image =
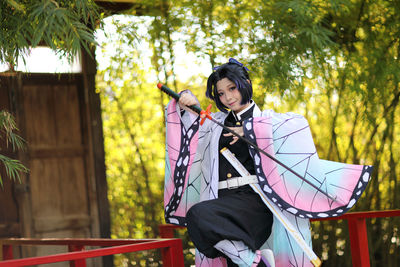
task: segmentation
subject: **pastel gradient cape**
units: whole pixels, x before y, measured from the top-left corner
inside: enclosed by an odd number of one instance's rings
[[[323,160],[318,157],[307,120],[303,116],[292,113],[279,114],[271,110],[261,111],[256,105],[253,112],[253,117],[243,122],[245,137],[269,154],[291,168],[321,190],[335,199],[334,201],[252,147],[248,148],[254,160],[256,173],[262,193],[287,214],[288,219],[299,225],[299,230],[311,244],[308,219],[338,216],[342,215],[354,205],[365,189],[371,176],[372,166],[355,165]],[[166,108],[167,135],[164,204],[166,222],[186,226],[185,214],[191,206],[200,201],[218,198],[218,141],[222,131],[221,127],[208,120],[200,127],[198,117],[186,111],[182,117],[174,99]],[[280,237],[279,241],[272,245],[265,244],[272,247],[275,253],[282,255],[277,261],[285,262],[291,253],[290,263],[294,266],[307,266],[307,264],[297,264],[301,261],[301,252],[289,247],[293,245],[289,237],[284,242],[285,229],[274,223],[273,234],[266,243],[272,243],[272,238]],[[218,121],[222,123],[228,114],[220,112],[211,115]],[[222,266],[219,264],[206,264],[200,266]],[[215,262],[215,261],[200,257],[205,262]]]

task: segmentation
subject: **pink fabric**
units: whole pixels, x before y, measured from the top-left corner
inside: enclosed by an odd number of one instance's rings
[[[255,258],[251,267],[257,267],[259,262],[261,261],[261,254],[260,250],[256,250],[256,253]]]
[[[317,190],[306,184],[270,159],[262,154],[253,154],[257,175],[264,194],[292,216],[308,222],[307,218],[327,217],[340,215],[352,207],[367,186],[372,168],[371,166],[353,165],[321,160],[318,157],[307,122],[304,118],[298,115],[273,113],[273,115],[254,119],[251,125],[252,141],[272,156],[279,159],[307,179],[314,179],[310,174],[317,176],[323,180],[317,181],[322,184],[321,189],[334,196],[338,196],[338,201],[334,203]],[[189,173],[194,170],[200,171],[195,168],[191,169],[198,142],[198,130],[189,143],[190,155],[186,173],[175,173],[175,168],[178,159],[182,159],[182,155],[187,155],[187,147],[183,150],[181,146],[186,133],[182,134],[180,117],[176,110],[176,101],[171,101],[167,109],[167,141],[168,151],[166,168],[164,201],[166,209],[166,220],[171,223],[184,225],[186,212],[198,199],[200,188],[188,187]],[[287,235],[283,235],[273,242],[273,250],[275,254],[276,266],[284,267],[297,264],[308,267],[311,263],[304,257],[304,253],[297,248]],[[196,267],[226,267],[226,260],[222,258],[209,259],[196,252]],[[285,230],[279,226],[274,232],[284,234]],[[258,174],[261,169],[267,181]],[[200,174],[193,173],[190,178],[196,177]],[[301,230],[309,227],[302,224]],[[305,235],[306,241],[312,238]]]
[[[169,165],[171,169],[170,174],[171,176],[174,174],[176,162],[179,154],[178,152],[180,147],[181,135],[181,129],[180,120],[176,112],[176,102],[172,101],[168,106],[167,111],[167,119],[168,123],[167,132],[168,139],[167,140],[169,161]],[[164,202],[164,206],[167,204],[173,193],[174,187],[173,181],[174,181],[173,177],[168,179],[168,183],[165,185]]]
[[[168,124],[167,131],[167,139],[168,149],[169,165],[171,169],[170,173],[170,177],[167,182],[165,186],[164,201],[164,208],[175,191],[174,178],[175,168],[178,157],[180,153],[182,136],[181,131],[182,126],[178,115],[176,111],[176,101],[171,101],[170,105],[168,105],[167,112],[167,120]],[[184,186],[181,192],[185,192],[187,185],[188,177],[190,173],[190,168],[194,159],[196,148],[197,150],[198,138],[198,130],[191,139],[189,146],[190,151],[191,151],[188,165],[188,169],[186,173]],[[179,205],[177,210],[174,213],[175,216],[181,216],[185,218],[188,206],[184,205]]]
[[[277,202],[285,201],[288,205],[293,207],[294,215],[298,209],[306,212],[321,213],[316,216],[325,217],[330,216],[324,213],[336,209],[341,211],[340,207],[346,207],[350,208],[355,202],[364,189],[370,177],[370,172],[366,173],[361,177],[364,169],[364,165],[354,165],[321,160],[318,157],[307,122],[304,118],[298,117],[285,120],[273,125],[273,117],[260,117],[253,120],[253,129],[256,139],[257,145],[271,156],[279,160],[302,176],[306,180],[310,181],[322,191],[329,193],[330,196],[337,198],[334,202],[325,195],[293,174],[270,158],[260,153],[261,159],[257,157],[255,159],[256,163],[261,160],[262,169],[267,180],[268,187],[263,187],[263,191],[274,191],[269,197],[281,198]],[[362,188],[358,193],[357,188]],[[308,214],[310,217],[315,215]]]

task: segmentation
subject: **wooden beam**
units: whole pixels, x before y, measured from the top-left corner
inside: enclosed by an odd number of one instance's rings
[[[109,15],[124,13],[139,16],[153,16],[162,15],[162,2],[158,5],[151,4],[144,0],[115,0],[117,1],[111,0],[96,0],[95,3],[106,11],[110,13]]]
[[[42,158],[60,158],[81,157],[85,155],[86,153],[87,148],[85,148],[81,146],[59,146],[56,148],[40,148],[30,147],[28,152],[31,159]]]
[[[142,4],[146,2],[147,1],[135,0],[95,0],[96,4],[99,2],[105,2],[118,4],[123,3],[140,4]]]

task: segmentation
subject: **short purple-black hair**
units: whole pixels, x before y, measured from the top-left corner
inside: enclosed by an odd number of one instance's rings
[[[222,103],[219,98],[216,85],[218,81],[223,80],[221,79],[226,78],[234,83],[238,89],[242,97],[242,105],[247,103],[251,101],[253,91],[251,81],[249,77],[248,73],[245,67],[240,63],[235,60],[230,59],[229,62],[222,65],[216,68],[214,72],[210,75],[208,79],[207,84],[206,96],[211,99],[216,103],[218,109],[225,113],[228,113],[228,108],[224,105]]]

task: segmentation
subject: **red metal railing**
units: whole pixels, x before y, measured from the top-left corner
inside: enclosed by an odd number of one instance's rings
[[[390,210],[386,211],[377,211],[359,212],[355,212],[347,213],[339,217],[333,218],[314,219],[310,221],[344,220],[347,220],[349,232],[350,246],[351,250],[352,260],[353,266],[358,267],[370,267],[370,260],[368,246],[368,241],[366,223],[366,218],[396,217],[400,217],[400,210]]]
[[[366,219],[369,218],[392,217],[400,217],[400,210],[391,210],[387,211],[381,211],[359,212],[354,212],[345,214],[341,216],[330,218],[312,219],[311,221],[341,220],[347,220],[348,224],[351,251],[352,259],[352,263],[354,267],[370,267],[370,260],[368,246],[368,242],[366,226]],[[159,225],[160,236],[163,238],[174,238],[174,229],[185,228],[183,227],[169,224]]]
[[[86,259],[103,256],[155,249],[161,249],[163,261],[163,266],[172,267],[184,267],[183,253],[182,248],[182,241],[176,238],[162,239],[70,239],[66,238],[62,239],[38,239],[16,238],[11,238],[7,239],[0,239],[0,243],[2,250],[3,261],[0,261],[0,267],[28,266],[40,264],[45,264],[66,261],[70,261],[70,267],[86,267]],[[17,245],[61,245],[68,246],[69,253],[64,253],[52,255],[26,258],[22,259],[13,259],[13,246]],[[100,246],[104,248],[85,250],[85,246]]]
[[[175,229],[184,227],[166,224],[159,226],[160,234],[164,239],[60,239],[32,239],[20,238],[0,239],[0,244],[2,247],[2,256],[3,261],[0,261],[0,267],[27,266],[39,264],[45,264],[66,261],[70,261],[70,266],[79,267],[86,267],[86,259],[95,257],[139,251],[154,249],[161,249],[163,260],[163,266],[168,267],[184,267],[182,247],[182,243],[180,239],[173,238]],[[314,219],[310,221],[343,220],[348,220],[349,232],[353,267],[369,267],[370,265],[368,246],[368,241],[366,227],[366,218],[393,217],[400,217],[400,210],[391,210],[389,211],[359,212],[348,213],[339,217],[332,218]],[[13,259],[13,246],[17,245],[63,245],[68,246],[69,252],[59,254],[21,259]],[[85,246],[101,246],[105,248],[85,250]]]

